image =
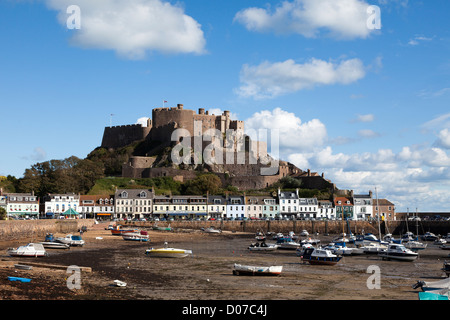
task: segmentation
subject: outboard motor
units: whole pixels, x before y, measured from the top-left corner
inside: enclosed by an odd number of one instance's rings
[[[421,288],[426,284],[422,281],[419,281],[411,287],[414,289]]]

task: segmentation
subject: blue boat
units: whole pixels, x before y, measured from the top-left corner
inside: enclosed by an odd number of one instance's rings
[[[14,277],[10,276],[8,278],[9,281],[19,281],[25,283],[27,283],[31,281],[31,279],[27,278]]]

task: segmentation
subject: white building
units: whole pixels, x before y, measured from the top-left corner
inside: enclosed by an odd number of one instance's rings
[[[114,198],[115,206],[114,211],[117,218],[127,219],[131,220],[136,219],[150,218],[153,213],[153,205],[154,193],[152,189],[120,189],[116,190]]]
[[[369,191],[369,194],[365,195],[364,194],[360,195],[353,195],[354,210],[353,211],[353,220],[366,220],[372,217],[373,217],[373,204],[372,193],[373,192]]]
[[[299,203],[298,208],[299,212],[297,216],[298,218],[303,219],[309,220],[310,219],[315,219],[317,218],[318,208],[318,202],[317,198],[299,198],[298,201]]]
[[[208,218],[212,218],[216,219],[221,218],[226,218],[226,214],[227,202],[225,197],[223,196],[208,195]]]
[[[108,220],[114,218],[114,200],[112,196],[108,195],[80,195],[80,201],[79,212],[83,218],[93,218],[101,220],[106,219]]]
[[[298,190],[297,188],[295,192],[293,191],[282,191],[278,188],[278,198],[280,210],[281,217],[283,218],[287,218],[292,219],[298,215],[299,211],[299,199]]]
[[[6,199],[6,209],[8,218],[39,218],[39,199],[34,194],[34,192],[30,193],[8,193],[4,195],[4,202]]]
[[[78,212],[80,204],[80,196],[76,194],[72,193],[70,194],[50,194],[44,197],[44,210],[46,218],[56,218],[59,216],[64,214],[68,210],[72,209],[76,212]]]
[[[319,200],[318,203],[318,207],[317,218],[320,219],[335,220],[336,218],[336,211],[334,207],[332,202],[328,200]]]

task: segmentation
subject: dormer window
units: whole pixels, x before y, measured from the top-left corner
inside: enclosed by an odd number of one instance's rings
[[[121,194],[121,197],[124,198],[128,198],[128,193],[125,191],[124,190]]]
[[[142,198],[146,198],[147,197],[147,193],[143,191],[142,191],[139,196]]]

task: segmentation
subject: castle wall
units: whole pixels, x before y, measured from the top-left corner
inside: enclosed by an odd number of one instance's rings
[[[139,124],[134,125],[130,125],[110,127],[106,127],[104,131],[101,147],[108,148],[118,148],[126,146],[134,142],[146,139],[151,131],[152,127],[143,127]]]

